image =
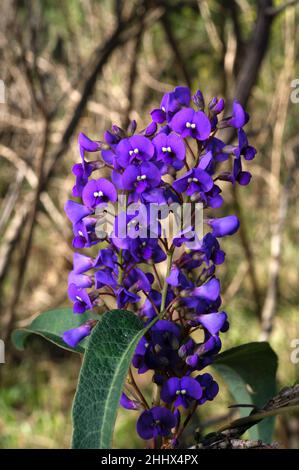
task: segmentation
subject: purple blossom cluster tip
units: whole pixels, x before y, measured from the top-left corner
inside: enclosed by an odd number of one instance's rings
[[[136,348],[132,364],[138,374],[152,373],[153,381],[159,392],[158,403],[151,407],[141,395],[129,387],[122,395],[121,404],[125,409],[138,410],[137,432],[144,440],[166,438],[175,443],[181,431],[181,413],[192,413],[196,408],[217,395],[219,388],[212,376],[202,371],[210,365],[221,348],[220,334],[228,331],[229,325],[226,312],[222,308],[220,283],[216,275],[216,268],[224,262],[225,254],[220,245],[221,238],[235,233],[239,227],[238,218],[233,214],[217,217],[213,213],[223,205],[222,185],[227,183],[245,185],[250,182],[251,174],[243,168],[244,161],[251,161],[257,152],[248,142],[244,127],[249,117],[239,102],[234,101],[231,116],[221,118],[224,108],[224,100],[215,97],[207,105],[199,89],[192,98],[189,88],[178,87],[164,95],[159,108],[152,110],[150,123],[144,130],[137,132],[137,124],[133,121],[127,131],[115,126],[105,132],[103,140],[95,141],[80,133],[79,140],[81,162],[74,165],[75,184],[72,195],[77,199],[66,202],[65,211],[73,226],[73,246],[75,251],[72,270],[69,275],[68,293],[76,315],[92,309],[100,313],[114,307],[134,311],[146,324],[153,323]],[[137,217],[134,211],[117,213],[110,233],[103,238],[97,232],[97,209],[117,202],[120,195],[125,196],[129,204],[141,202],[146,209],[152,204],[201,203],[204,210],[204,234],[191,244],[188,235],[194,226],[185,227],[171,240],[163,238],[160,222],[154,229],[147,210]],[[89,323],[63,333],[63,340],[74,348],[85,337],[89,335],[95,322]],[[228,145],[216,136],[218,130],[229,126],[235,129],[236,143]],[[125,236],[120,236],[120,228],[125,230]],[[201,339],[197,339],[195,332],[201,332]]]

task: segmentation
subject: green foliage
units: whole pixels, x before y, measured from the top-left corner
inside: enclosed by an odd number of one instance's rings
[[[115,310],[105,313],[101,320],[93,330],[88,343],[81,371],[73,409],[73,448],[111,448],[112,437],[120,399],[124,384],[136,345],[145,332],[143,323],[131,312],[120,310]]]
[[[213,366],[216,370],[223,378],[237,404],[246,404],[253,405],[259,408],[266,404],[267,401],[275,395],[276,389],[277,356],[268,343],[264,342],[252,342],[227,350],[219,355]],[[274,422],[273,418],[268,418],[257,425],[249,431],[251,439],[260,439],[266,442],[271,442],[274,426]],[[248,415],[248,408],[240,408],[240,414],[244,417]]]
[[[83,341],[75,348],[73,348],[64,343],[62,339],[62,334],[67,330],[77,327],[91,319],[97,319],[99,316],[91,312],[85,312],[84,314],[74,315],[71,308],[62,308],[48,311],[41,314],[33,320],[31,324],[24,328],[16,330],[12,333],[12,340],[17,349],[22,350],[24,349],[26,341],[31,334],[37,334],[54,343],[59,347],[76,352],[84,352],[85,345],[87,340]]]

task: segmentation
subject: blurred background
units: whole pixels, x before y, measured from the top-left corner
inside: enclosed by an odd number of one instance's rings
[[[257,158],[249,165],[254,177],[251,184],[240,191],[224,188],[229,211],[237,213],[242,223],[238,235],[223,241],[228,261],[218,270],[224,295],[223,305],[230,315],[231,329],[223,338],[223,349],[251,341],[268,340],[279,357],[278,381],[280,387],[294,384],[298,378],[299,366],[290,360],[299,332],[298,246],[299,238],[298,164],[299,148],[299,95],[298,28],[299,6],[296,1],[248,0],[124,0],[41,0],[2,0],[0,8],[0,99],[0,337],[6,344],[6,364],[0,364],[0,448],[69,448],[71,431],[70,410],[80,365],[80,357],[60,350],[39,338],[32,338],[23,354],[15,350],[9,339],[13,328],[27,324],[38,312],[69,304],[66,294],[67,275],[72,263],[71,228],[63,212],[64,203],[70,197],[73,184],[72,165],[79,160],[76,137],[81,130],[97,140],[112,123],[127,126],[130,119],[137,119],[140,130],[150,122],[149,110],[160,102],[163,93],[178,85],[189,85],[194,93],[200,87],[208,101],[214,94],[226,98],[229,110],[232,97],[240,99],[252,116],[247,128],[251,142],[258,150]],[[223,388],[220,396],[211,404],[205,405],[195,420],[194,428],[200,421],[206,433],[226,420],[231,399]],[[134,430],[135,412],[120,411],[114,441],[121,448],[143,446]],[[299,415],[277,418],[275,439],[285,448],[299,447]]]

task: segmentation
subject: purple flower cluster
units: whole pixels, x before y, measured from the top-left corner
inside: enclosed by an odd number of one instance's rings
[[[152,121],[142,132],[136,133],[136,123],[132,121],[127,132],[116,126],[105,132],[103,141],[93,141],[83,134],[79,136],[81,163],[74,165],[73,172],[76,178],[73,194],[77,201],[68,201],[65,207],[66,213],[73,225],[73,247],[78,250],[74,255],[73,269],[70,273],[68,293],[76,315],[91,309],[107,310],[112,301],[118,308],[132,310],[146,323],[154,323],[137,346],[132,364],[139,374],[152,371],[154,384],[159,393],[151,408],[139,392],[134,391],[123,393],[120,403],[127,409],[142,410],[137,422],[137,432],[144,440],[166,438],[174,445],[182,430],[180,415],[182,411],[192,414],[197,406],[214,399],[218,392],[218,385],[210,374],[200,372],[210,364],[221,348],[220,332],[226,332],[229,326],[226,312],[221,309],[220,283],[216,276],[216,267],[224,262],[225,254],[218,239],[236,233],[240,224],[235,214],[217,218],[204,215],[205,234],[199,239],[195,233],[190,239],[194,226],[185,227],[171,240],[163,237],[160,223],[154,228],[147,211],[137,215],[132,211],[117,213],[111,232],[102,239],[97,232],[97,209],[116,203],[120,195],[126,196],[128,204],[141,202],[146,208],[152,204],[201,203],[206,215],[223,205],[221,182],[244,185],[250,182],[251,174],[243,169],[244,160],[252,160],[257,152],[248,142],[244,127],[249,118],[239,102],[234,101],[231,117],[219,118],[224,109],[224,99],[213,98],[206,106],[202,92],[198,90],[193,97],[187,87],[178,87],[163,96],[160,107],[151,112]],[[93,322],[66,332],[63,337],[65,342],[73,347],[92,331]],[[216,136],[217,131],[226,127],[236,128],[237,145],[228,145]],[[91,161],[85,160],[88,152],[98,155]],[[194,331],[202,332],[201,341],[195,339]],[[161,275],[160,265],[167,265],[165,276]]]

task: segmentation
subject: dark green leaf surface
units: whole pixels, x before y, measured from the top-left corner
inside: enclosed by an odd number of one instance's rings
[[[130,364],[137,344],[145,331],[143,323],[131,312],[119,310],[114,310],[104,314],[99,322],[93,330],[89,340],[85,354],[73,407],[73,448],[98,448],[102,449],[111,448],[113,432],[121,395]]]
[[[277,356],[268,343],[264,342],[253,342],[236,347],[219,354],[213,366],[216,370],[223,378],[227,385],[234,399],[236,404],[252,404],[258,407],[264,406],[266,402],[275,395],[276,391]],[[274,425],[274,420],[271,418],[267,418],[249,431],[251,439],[260,439],[266,442],[271,442]],[[243,418],[249,414],[249,408],[240,408],[240,413]]]
[[[74,315],[71,308],[61,308],[42,313],[32,321],[32,323],[25,328],[15,330],[12,335],[12,339],[13,343],[17,349],[22,350],[24,349],[28,337],[32,334],[37,334],[65,349],[77,352],[84,352],[88,340],[82,341],[76,348],[72,348],[63,342],[62,337],[63,332],[69,329],[75,328],[93,318],[98,319],[99,316],[91,312],[85,312],[84,314]]]

